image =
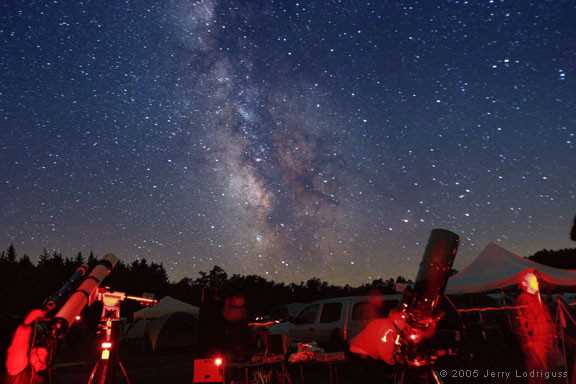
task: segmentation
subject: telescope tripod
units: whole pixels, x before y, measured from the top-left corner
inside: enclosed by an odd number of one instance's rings
[[[111,382],[113,380],[112,377],[114,377],[115,373],[108,364],[108,362],[104,363],[99,359],[95,364],[89,377],[88,384],[98,384]],[[124,380],[125,384],[131,384],[129,377],[125,368],[121,361],[117,361],[116,363],[118,366]]]
[[[87,384],[109,384],[114,383],[119,370],[125,384],[130,384],[131,383],[126,370],[116,351],[111,347],[118,348],[115,344],[117,338],[111,336],[116,333],[114,327],[113,323],[110,319],[106,319],[102,327],[102,331],[105,333],[103,340],[99,343],[100,349],[100,354],[94,365],[88,380]]]
[[[88,380],[88,384],[110,384],[115,383],[119,371],[125,384],[131,383],[125,367],[119,357],[118,348],[118,324],[120,320],[120,306],[121,302],[127,299],[139,302],[140,304],[149,305],[156,303],[156,300],[141,297],[129,296],[122,292],[114,292],[107,290],[102,290],[98,292],[98,300],[102,302],[103,306],[99,326],[99,358],[95,363]]]
[[[395,373],[394,378],[394,384],[411,384],[415,382],[425,384],[442,384],[444,383],[440,375],[437,371],[432,365],[427,367],[419,368],[411,368],[405,367],[401,368]]]

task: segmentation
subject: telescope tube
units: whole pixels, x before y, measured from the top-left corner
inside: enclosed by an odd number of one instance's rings
[[[419,328],[427,325],[417,323],[429,320],[434,316],[438,305],[444,293],[449,276],[459,245],[459,236],[453,232],[443,229],[434,229],[431,233],[415,282],[412,296],[408,305],[408,320],[411,326]]]
[[[69,293],[80,280],[85,276],[89,269],[89,267],[87,264],[83,264],[79,266],[62,287],[55,293],[46,299],[42,306],[43,309],[48,313],[55,310],[65,299]]]
[[[86,305],[88,305],[94,296],[100,283],[108,276],[118,261],[117,257],[112,254],[107,254],[100,260],[76,290],[69,298],[56,314],[54,318],[56,327],[60,331],[65,331],[73,322],[77,315],[79,315]]]

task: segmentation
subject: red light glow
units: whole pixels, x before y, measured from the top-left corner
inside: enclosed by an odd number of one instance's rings
[[[214,359],[214,364],[218,367],[220,367],[223,363],[223,359],[220,357],[218,357]]]
[[[529,272],[524,277],[522,284],[526,292],[530,293],[531,294],[537,294],[539,291],[539,284],[537,276],[533,273]]]
[[[103,342],[101,345],[102,348],[105,349],[111,349],[112,347],[112,343],[110,342]]]
[[[388,341],[388,335],[391,333],[393,333],[393,330],[392,329],[388,329],[382,337],[381,340],[382,342],[387,343]]]

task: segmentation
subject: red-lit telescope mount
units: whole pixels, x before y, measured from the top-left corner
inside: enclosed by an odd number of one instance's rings
[[[436,332],[437,325],[443,314],[439,310],[439,305],[444,296],[444,292],[457,251],[459,243],[459,236],[452,232],[442,229],[434,229],[431,233],[414,285],[414,289],[406,289],[401,303],[398,308],[392,310],[387,318],[373,320],[351,341],[350,352],[371,357],[399,367],[396,383],[415,382],[413,370],[417,369],[419,373],[424,372],[424,381],[441,382],[433,368],[434,362],[440,353],[428,346],[427,340],[433,337]]]

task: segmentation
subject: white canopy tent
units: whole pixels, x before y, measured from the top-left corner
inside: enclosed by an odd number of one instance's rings
[[[576,270],[570,270],[560,269],[543,265],[517,255],[491,242],[471,264],[450,278],[445,292],[450,295],[477,293],[492,291],[520,284],[526,272],[534,272],[541,282],[557,286],[571,286],[576,287]]]

